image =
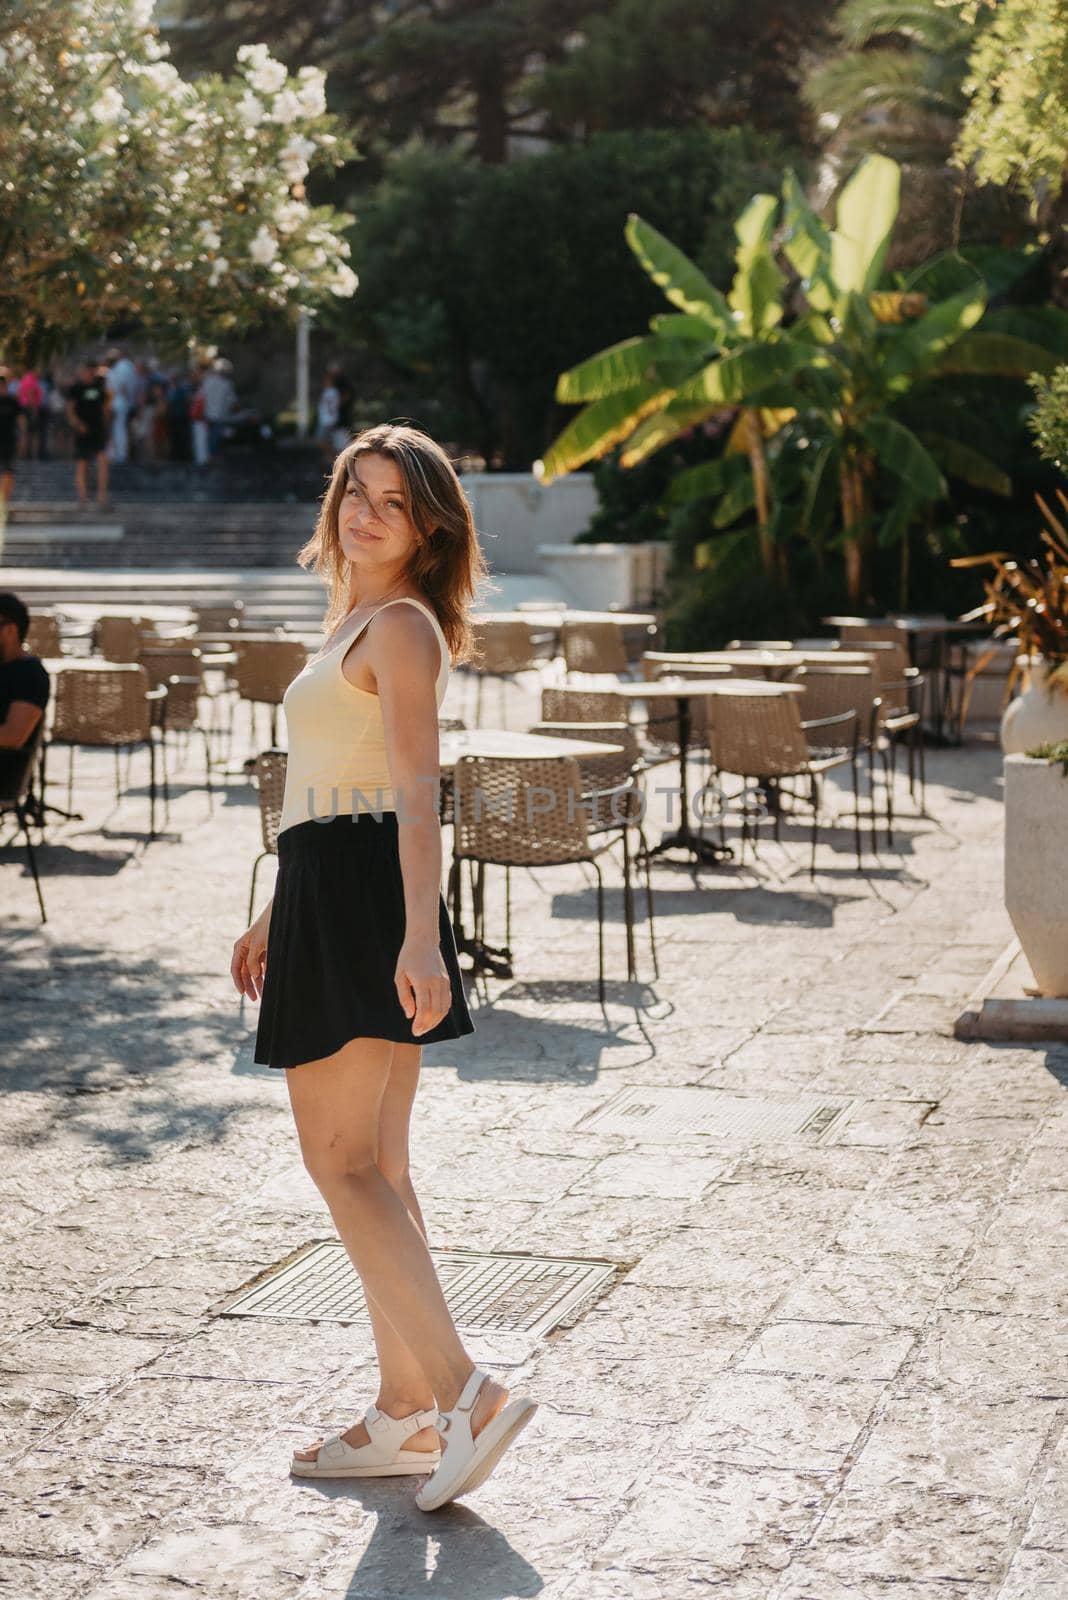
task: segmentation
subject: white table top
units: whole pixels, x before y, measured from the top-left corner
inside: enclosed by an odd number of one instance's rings
[[[751,697],[802,694],[806,691],[803,684],[795,683],[782,683],[740,678],[689,679],[681,678],[662,678],[651,683],[621,682],[613,685],[612,691],[633,699],[672,699],[717,696]]]
[[[536,627],[561,628],[564,621],[589,622],[609,622],[624,626],[655,626],[657,621],[655,614],[647,613],[636,613],[565,610],[547,608],[536,610],[485,612],[476,613],[471,620],[477,625],[490,624],[497,622],[520,622],[529,623]]]
[[[43,658],[43,665],[50,674],[73,670],[87,670],[113,672],[131,672],[140,670],[138,663],[117,663],[108,661],[98,656],[78,657],[65,656],[58,658]]]
[[[728,650],[686,653],[671,657],[683,670],[687,663],[743,667],[755,667],[776,670],[792,669],[809,663],[849,666],[870,665],[873,653],[864,649],[846,650],[831,647],[825,650],[812,648],[763,650]],[[654,661],[662,661],[665,657],[659,653],[649,653]]]
[[[450,770],[462,756],[470,755],[519,759],[547,759],[569,756],[581,757],[622,753],[623,746],[592,741],[531,734],[501,729],[478,728],[464,731],[442,732],[439,740],[441,769]]]

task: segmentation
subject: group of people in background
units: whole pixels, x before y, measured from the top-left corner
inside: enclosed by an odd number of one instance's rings
[[[232,364],[221,356],[192,368],[161,369],[150,357],[132,358],[124,349],[114,348],[105,357],[81,361],[75,375],[53,368],[0,366],[0,498],[11,499],[19,460],[74,459],[76,492],[81,508],[90,504],[90,469],[95,463],[95,492],[98,508],[108,508],[109,471],[112,464],[182,461],[204,466],[219,460],[227,430],[238,414]],[[350,439],[356,391],[339,364],[327,367],[318,399],[315,436],[325,460],[331,462]]]
[[[104,358],[80,362],[74,379],[53,369],[0,367],[0,497],[11,499],[18,461],[74,457],[76,490],[81,506],[89,505],[89,463],[96,463],[96,504],[107,507],[109,465],[127,462],[192,461],[204,466],[219,458],[226,426],[237,405],[231,363],[222,357],[192,369],[160,370],[150,358],[133,359],[122,349],[111,349]]]

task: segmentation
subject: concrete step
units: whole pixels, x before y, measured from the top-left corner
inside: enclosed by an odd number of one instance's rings
[[[55,500],[35,503],[13,502],[2,538],[2,562],[12,568],[47,565],[84,568],[104,567],[177,568],[199,571],[208,568],[281,567],[292,560],[314,530],[317,513],[315,503],[173,504],[139,503],[114,507],[110,512],[81,512]]]

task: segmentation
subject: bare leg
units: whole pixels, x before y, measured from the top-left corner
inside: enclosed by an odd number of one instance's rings
[[[434,1400],[444,1411],[452,1408],[474,1367],[453,1324],[427,1246],[421,1214],[407,1175],[407,1127],[418,1071],[418,1049],[372,1039],[354,1039],[333,1056],[288,1070],[286,1078],[305,1165],[326,1200],[338,1232],[363,1282],[381,1366],[382,1409],[398,1417]],[[483,1384],[471,1419],[474,1435],[506,1404],[509,1391],[491,1380]],[[361,1423],[342,1436],[355,1445],[366,1442],[366,1432]],[[429,1449],[437,1443],[436,1431],[428,1428],[415,1437]],[[400,1053],[393,1093],[389,1095],[396,1051]],[[297,1453],[304,1459],[314,1459],[318,1445]],[[399,1128],[403,1128],[403,1152],[398,1151]]]
[[[109,476],[109,461],[106,453],[101,453],[96,457],[97,465],[97,501],[99,506],[104,506],[107,500],[107,496]]]
[[[9,471],[5,471],[0,478],[0,497],[5,503],[10,501],[14,485],[14,474]]]
[[[75,461],[75,483],[80,507],[84,508],[88,502],[88,493],[87,480],[88,464],[86,460],[80,458]]]
[[[409,1174],[409,1133],[411,1112],[419,1078],[421,1050],[418,1046],[394,1044],[391,1068],[381,1107],[379,1125],[378,1166],[404,1202],[425,1240],[428,1234]],[[394,1417],[408,1416],[415,1410],[434,1408],[434,1391],[415,1356],[390,1324],[378,1302],[364,1290],[377,1352],[380,1377],[379,1388],[375,1401],[379,1409]],[[434,1450],[440,1443],[439,1431],[429,1426],[406,1439],[405,1449]],[[362,1420],[341,1434],[345,1442],[356,1448],[369,1442],[369,1434]],[[321,1442],[294,1453],[301,1459],[314,1460]]]

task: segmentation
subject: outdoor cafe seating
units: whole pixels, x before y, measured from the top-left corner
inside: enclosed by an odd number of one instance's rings
[[[212,757],[209,729],[200,721],[200,706],[203,689],[202,656],[197,648],[186,645],[148,646],[141,653],[141,663],[147,671],[151,688],[165,686],[167,691],[165,735],[199,734],[203,742],[205,776],[204,781],[211,810],[213,803],[211,772]],[[164,736],[162,751],[165,763],[167,744]]]
[[[43,746],[41,768],[41,802],[47,803],[47,758],[53,748],[68,747],[67,814],[72,814],[75,749],[80,746],[115,749],[117,800],[123,793],[121,754],[146,749],[149,760],[149,839],[156,839],[157,749],[164,735],[167,686],[150,687],[147,669],[138,663],[110,663],[97,666],[73,665],[55,674],[51,723]],[[165,807],[170,801],[165,767],[162,786]]]
[[[636,976],[634,949],[634,905],[628,832],[634,820],[631,783],[591,794],[586,789],[578,759],[571,757],[522,759],[467,754],[458,758],[454,773],[456,799],[453,855],[458,869],[468,863],[475,945],[486,947],[486,868],[497,865],[504,869],[505,905],[505,958],[511,953],[511,870],[519,866],[538,870],[539,878],[546,867],[583,864],[595,874],[598,929],[598,998],[605,1004],[604,877],[599,861],[619,841],[623,847],[623,890],[629,979]],[[457,869],[453,877],[454,920],[462,920],[462,871]],[[651,889],[646,851],[648,910],[651,952],[655,963]]]
[[[9,759],[0,759],[0,819],[13,814],[16,821],[16,836],[20,830],[37,896],[42,923],[47,922],[47,916],[35,849],[29,826],[31,811],[31,793],[45,737],[45,723],[42,717],[38,722],[29,742],[22,750],[1,753]]]
[[[821,779],[835,767],[850,765],[855,806],[852,815],[858,870],[863,870],[858,772],[857,717],[853,709],[829,716],[803,720],[797,699],[781,695],[733,697],[729,694],[717,695],[711,727],[711,758],[719,780],[726,773],[746,780],[740,802],[742,860],[746,845],[754,836],[754,820],[765,815],[771,816],[776,840],[781,840],[782,797],[788,791],[794,801],[806,798],[785,787],[784,780],[799,778],[807,779],[807,803],[811,811],[811,842],[810,875],[814,877],[820,820]],[[722,837],[724,810],[719,811]],[[750,792],[757,786],[758,799]]]

